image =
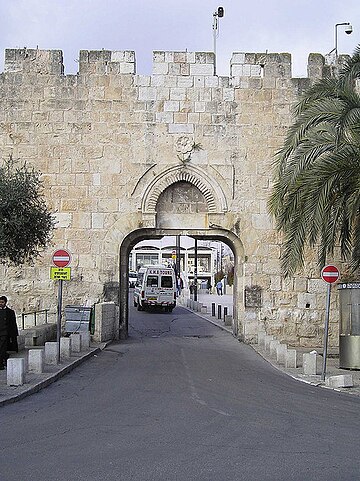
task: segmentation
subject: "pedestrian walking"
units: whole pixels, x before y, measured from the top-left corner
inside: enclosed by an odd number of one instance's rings
[[[216,285],[217,294],[220,295],[222,295],[222,288],[223,290],[222,282],[220,281],[218,281]]]
[[[7,351],[10,350],[18,352],[18,346],[17,341],[18,331],[15,312],[7,306],[7,296],[1,296],[0,299],[0,370],[4,370],[8,356]]]

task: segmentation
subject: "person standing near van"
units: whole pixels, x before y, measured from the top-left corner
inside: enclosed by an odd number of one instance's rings
[[[7,350],[13,350],[18,351],[18,347],[17,342],[18,331],[15,312],[7,306],[7,300],[6,296],[1,296],[0,299],[0,370],[3,370],[5,367],[6,361],[8,357]]]

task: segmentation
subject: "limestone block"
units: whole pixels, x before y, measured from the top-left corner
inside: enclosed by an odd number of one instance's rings
[[[314,352],[306,353],[303,354],[303,373],[307,375],[316,375],[317,373],[317,354],[314,350]]]
[[[270,340],[269,347],[269,349],[270,355],[275,357],[277,352],[277,348],[280,343],[280,341],[273,339],[274,340]]]
[[[286,358],[287,346],[286,344],[281,344],[281,343],[277,346],[276,351],[276,358],[278,363],[282,365],[285,365]]]
[[[175,100],[164,101],[164,112],[179,112],[180,110],[180,105],[179,101]]]
[[[232,326],[233,317],[230,315],[226,315],[225,314],[224,319],[225,326]]]
[[[7,386],[16,386],[23,385],[25,381],[25,358],[9,358],[7,361]]]
[[[325,385],[330,387],[333,388],[337,388],[352,387],[353,385],[353,379],[352,374],[344,374],[346,375],[329,376],[325,381]]]
[[[84,332],[80,332],[80,336],[81,350],[85,350],[89,349],[90,345],[90,332],[88,331],[82,331]]]
[[[201,75],[203,76],[207,76],[214,75],[214,65],[212,64],[191,64],[190,67],[190,75],[197,76]]]
[[[72,352],[77,353],[81,351],[81,341],[80,334],[76,333],[74,333],[70,335],[71,341],[71,348]]]
[[[69,359],[71,356],[71,338],[69,337],[61,337],[60,340],[60,356],[61,360]]]
[[[297,353],[296,349],[287,349],[285,357],[285,367],[288,368],[296,368],[297,366]]]
[[[43,372],[44,364],[44,349],[29,349],[28,354],[28,369],[27,367],[28,372],[37,373],[41,373]]]
[[[192,124],[170,124],[169,127],[169,133],[172,134],[178,134],[182,133],[193,134],[194,132],[194,125]]]
[[[201,308],[201,313],[202,313],[206,314],[208,310],[207,307],[208,306],[203,305]]]
[[[58,364],[59,361],[58,344],[57,342],[46,342],[45,345],[45,363],[48,364],[53,365]]]

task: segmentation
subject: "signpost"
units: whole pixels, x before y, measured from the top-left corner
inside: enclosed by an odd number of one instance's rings
[[[50,277],[54,280],[58,280],[58,294],[57,317],[57,336],[58,358],[60,363],[60,348],[61,326],[62,299],[62,294],[63,286],[62,284],[63,280],[70,280],[71,276],[71,270],[68,266],[71,262],[71,255],[67,250],[63,249],[58,249],[53,253],[52,260],[53,264],[57,267],[51,267],[50,272]]]
[[[322,269],[321,274],[321,278],[328,284],[327,291],[326,305],[325,320],[324,337],[323,358],[323,366],[321,378],[324,382],[326,374],[327,349],[328,341],[329,314],[330,308],[331,285],[339,279],[340,273],[337,267],[333,265],[327,265]]]

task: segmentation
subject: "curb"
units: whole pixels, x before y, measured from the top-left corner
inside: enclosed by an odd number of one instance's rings
[[[38,392],[42,389],[46,387],[55,382],[78,366],[91,357],[102,351],[106,346],[107,348],[108,343],[102,343],[105,344],[100,347],[95,348],[62,368],[58,371],[54,373],[49,374],[47,378],[41,380],[23,391],[12,396],[10,396],[0,401],[0,407],[11,404],[23,399],[28,396]]]

